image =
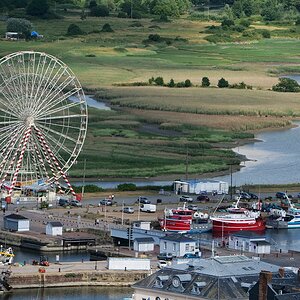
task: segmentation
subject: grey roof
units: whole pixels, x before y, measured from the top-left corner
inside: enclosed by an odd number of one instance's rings
[[[276,295],[274,298],[274,300],[300,300],[300,293],[286,293],[288,294]]]
[[[4,217],[6,219],[21,220],[27,220],[29,219],[21,215],[17,214],[11,214]]]
[[[60,222],[48,222],[49,225],[50,223],[52,227],[61,227],[64,225]]]
[[[147,238],[135,238],[134,241],[137,241],[139,243],[153,243],[155,242],[153,238],[151,237]]]
[[[161,270],[155,273],[133,285],[133,288],[151,290],[160,290],[168,293],[183,294],[192,299],[217,299],[221,295],[223,299],[248,299],[248,289],[257,281],[261,270],[265,270],[278,273],[278,266],[251,259],[244,256],[239,255],[237,256],[228,256],[205,259],[194,259],[192,263],[172,265]]]
[[[242,231],[240,232],[232,233],[232,236],[237,237],[239,237],[251,239],[266,239],[266,236],[264,235],[260,235],[250,231]]]
[[[161,237],[161,240],[166,240],[176,242],[195,242],[195,240],[184,235],[178,234],[171,234],[173,235],[168,235],[164,237]]]
[[[255,241],[256,244],[259,245],[263,246],[264,245],[271,245],[271,243],[267,241]]]

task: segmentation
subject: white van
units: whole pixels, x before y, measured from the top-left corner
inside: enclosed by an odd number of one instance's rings
[[[140,207],[140,211],[145,212],[152,213],[156,212],[156,205],[154,204],[141,204]]]

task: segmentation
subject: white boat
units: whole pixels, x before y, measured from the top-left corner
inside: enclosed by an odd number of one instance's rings
[[[270,211],[270,215],[266,222],[266,227],[268,228],[285,229],[300,228],[300,209],[295,207],[293,203],[292,203],[287,195],[285,199],[288,201],[288,208],[287,213],[285,210],[281,209],[275,209]]]

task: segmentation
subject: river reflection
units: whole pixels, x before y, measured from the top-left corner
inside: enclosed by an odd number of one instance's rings
[[[1,299],[10,300],[30,300],[34,299],[45,300],[80,300],[84,299],[87,300],[121,300],[127,297],[131,297],[133,290],[129,288],[107,287],[90,287],[73,287],[38,289],[31,289],[13,290],[13,293],[5,294],[1,296]]]

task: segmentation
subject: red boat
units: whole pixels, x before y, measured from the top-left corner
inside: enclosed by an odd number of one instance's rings
[[[241,231],[243,230],[248,231],[261,231],[265,230],[265,223],[260,216],[260,211],[250,211],[244,208],[241,208],[238,206],[240,199],[239,197],[237,203],[233,207],[228,209],[229,214],[211,217],[213,233],[220,233],[224,234],[232,232]]]
[[[211,217],[212,223],[212,228],[213,232],[226,233],[245,230],[246,231],[261,231],[265,230],[265,222],[259,217],[243,214],[229,214],[227,215],[219,216],[215,217]]]
[[[184,232],[189,231],[194,228],[193,227],[193,222],[199,224],[208,222],[208,215],[199,212],[195,212],[186,208],[185,209],[185,206],[175,209],[166,209],[164,213],[164,217],[158,219],[160,224],[161,229],[164,231],[173,231],[177,232],[184,231]]]

